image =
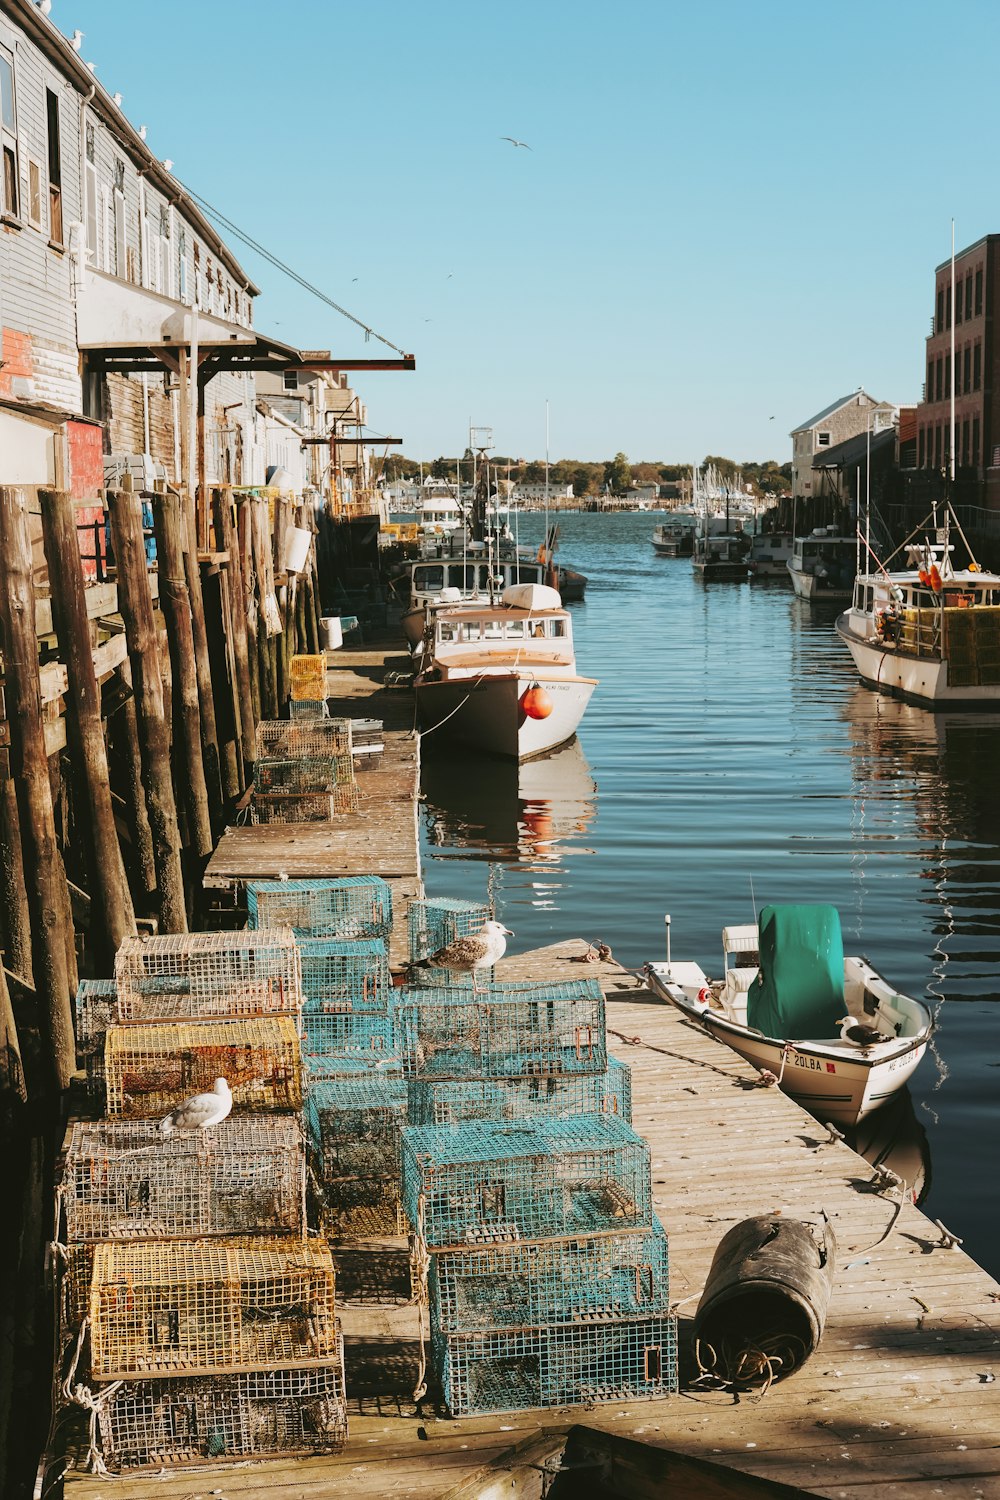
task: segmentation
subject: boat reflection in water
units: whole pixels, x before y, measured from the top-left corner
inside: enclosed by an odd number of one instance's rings
[[[895,1175],[903,1185],[903,1196],[920,1206],[929,1190],[931,1178],[930,1148],[926,1132],[916,1115],[910,1091],[904,1086],[890,1102],[867,1117],[845,1134],[846,1143],[872,1166],[873,1170],[884,1168]]]
[[[579,842],[594,818],[597,787],[579,742],[576,738],[550,755],[520,764],[499,760],[484,762],[482,758],[437,755],[424,761],[422,782],[427,838],[433,857],[482,860],[533,865],[550,869],[570,856],[594,852]]]

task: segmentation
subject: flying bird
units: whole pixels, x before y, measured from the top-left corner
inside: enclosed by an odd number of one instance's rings
[[[893,1040],[893,1038],[882,1033],[877,1027],[857,1022],[852,1016],[848,1015],[838,1022],[841,1028],[841,1039],[852,1043],[860,1047],[865,1048],[883,1042]]]
[[[479,933],[462,936],[423,959],[411,965],[411,970],[428,969],[445,969],[470,974],[476,992],[476,970],[491,968],[506,952],[506,937],[515,934],[498,922],[489,921]]]
[[[210,1128],[224,1121],[232,1110],[233,1096],[226,1078],[216,1078],[213,1092],[194,1095],[174,1108],[160,1123],[160,1132],[164,1137],[172,1135],[177,1130],[201,1130]]]
[[[506,141],[508,141],[516,148],[532,149],[527,143],[509,136],[505,136],[500,138]]]

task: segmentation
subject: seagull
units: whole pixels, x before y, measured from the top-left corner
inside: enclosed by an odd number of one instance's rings
[[[516,148],[532,149],[527,143],[508,136],[505,136],[500,138],[507,141],[508,141]]]
[[[423,959],[411,964],[411,970],[428,969],[445,969],[471,974],[476,991],[476,969],[492,967],[504,954],[506,949],[506,937],[514,935],[512,931],[495,921],[488,921],[481,932],[460,937]]]
[[[172,1135],[175,1130],[187,1130],[206,1129],[221,1123],[230,1114],[233,1104],[233,1096],[226,1078],[216,1078],[213,1092],[194,1095],[175,1107],[160,1123],[160,1132],[164,1137]]]
[[[894,1039],[880,1032],[877,1027],[857,1022],[852,1016],[848,1015],[838,1022],[841,1028],[841,1039],[852,1043],[862,1048],[866,1048],[879,1043],[889,1041]]]

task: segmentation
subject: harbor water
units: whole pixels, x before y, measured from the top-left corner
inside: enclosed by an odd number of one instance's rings
[[[922,1210],[964,1240],[964,1249],[995,1276],[1000,1276],[995,1164],[1000,1156],[1000,715],[926,712],[863,688],[833,627],[837,607],[797,601],[785,581],[701,583],[687,559],[658,558],[649,542],[659,514],[570,514],[560,517],[560,559],[589,577],[586,603],[572,607],[579,671],[601,679],[575,744],[527,766],[452,758],[425,744],[421,852],[428,894],[494,900],[515,951],[572,936],[605,942],[629,968],[664,955],[664,913],[671,913],[673,957],[696,959],[711,976],[721,971],[721,929],[773,901],[833,902],[840,910],[846,951],[866,955],[893,986],[929,1001],[938,1016],[934,1044],[910,1084],[914,1116],[929,1149],[929,1185]],[[541,540],[543,517],[521,517],[521,542]]]

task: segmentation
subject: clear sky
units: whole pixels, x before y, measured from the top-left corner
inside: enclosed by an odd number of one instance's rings
[[[423,459],[464,449],[469,421],[493,428],[498,452],[533,458],[544,453],[546,400],[550,402],[551,458],[699,460],[709,453],[741,459],[791,458],[790,429],[856,386],[900,404],[919,400],[936,264],[948,257],[953,216],[959,248],[1000,226],[991,183],[998,131],[994,69],[1000,52],[998,0],[958,0],[944,8],[927,0],[602,0],[362,0],[54,0],[51,18],[65,33],[85,32],[81,53],[182,181],[418,361],[416,373],[357,377],[373,429],[404,438],[403,452]],[[351,325],[236,242],[236,254],[261,289],[256,324],[295,345],[366,357],[381,352]]]

